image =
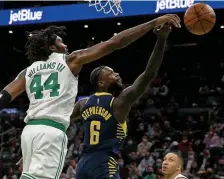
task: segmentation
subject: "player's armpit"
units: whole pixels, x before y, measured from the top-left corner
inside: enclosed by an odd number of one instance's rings
[[[85,99],[82,99],[75,103],[72,115],[71,114],[70,120],[71,122],[75,122],[76,120],[80,119],[82,110],[84,105],[88,99],[87,98],[83,98]]]
[[[11,100],[12,100],[22,93],[23,92],[25,91],[26,80],[25,79],[26,69],[21,72],[19,74],[15,79],[4,88],[2,92],[5,91],[11,96]]]

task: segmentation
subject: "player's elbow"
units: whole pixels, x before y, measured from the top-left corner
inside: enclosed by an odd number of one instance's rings
[[[148,82],[152,80],[157,76],[158,72],[159,71],[150,70],[149,72],[147,71],[144,72],[143,75],[146,81],[148,81]]]

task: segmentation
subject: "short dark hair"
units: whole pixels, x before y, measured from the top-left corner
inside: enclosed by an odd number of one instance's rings
[[[100,66],[96,68],[91,72],[90,77],[90,82],[91,84],[94,88],[96,91],[98,88],[98,80],[100,75],[102,71],[106,66]]]
[[[30,62],[41,61],[46,61],[52,52],[49,48],[49,46],[54,44],[57,37],[58,36],[64,36],[65,34],[64,30],[67,29],[63,26],[50,26],[45,29],[37,30],[36,30],[32,32],[27,32],[28,41],[27,42],[25,47],[26,47],[27,52],[26,54]]]
[[[170,151],[172,152],[168,152],[167,154],[170,153],[175,154],[178,158],[180,160],[181,170],[181,172],[184,168],[184,160],[182,156],[177,152],[176,152]]]

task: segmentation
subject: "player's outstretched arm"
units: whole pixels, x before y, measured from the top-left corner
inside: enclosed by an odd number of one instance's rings
[[[157,74],[161,63],[163,58],[164,51],[167,38],[171,30],[171,26],[165,25],[164,27],[159,30],[154,30],[157,35],[157,41],[153,51],[150,57],[147,65],[145,70],[135,81],[132,86],[129,87],[122,91],[122,92],[114,101],[114,108],[119,109],[123,109],[122,110],[118,110],[118,115],[121,120],[125,120],[128,113],[131,107],[136,100],[143,95],[143,94],[150,84],[151,82]]]
[[[16,78],[3,89],[0,93],[0,109],[12,101],[12,100],[25,91],[25,87],[26,81],[25,79],[26,69],[19,73],[19,74]]]
[[[70,120],[71,122],[75,122],[76,120],[80,119],[81,115],[82,109],[84,105],[88,99],[87,98],[83,98],[85,99],[82,99],[75,103],[72,115],[71,114]]]
[[[81,65],[94,61],[111,53],[116,50],[121,49],[127,46],[141,37],[151,30],[159,26],[163,26],[167,22],[178,28],[180,27],[180,20],[178,16],[169,14],[170,15],[165,15],[148,22],[123,31],[114,36],[108,40],[104,42],[95,45],[89,48],[76,51],[72,52],[71,54],[67,56],[67,61],[70,68],[73,72],[74,73],[78,73]],[[76,72],[77,68],[79,70]]]

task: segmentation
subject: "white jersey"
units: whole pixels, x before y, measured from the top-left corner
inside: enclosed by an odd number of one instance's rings
[[[49,119],[63,124],[67,129],[70,123],[70,116],[73,110],[78,88],[78,77],[75,77],[70,70],[65,61],[65,55],[57,53],[52,53],[47,61],[39,61],[35,62],[27,68],[25,79],[26,77],[26,90],[28,97],[30,101],[29,109],[27,111],[27,115],[24,121],[27,123],[31,119]]]
[[[178,174],[178,175],[174,177],[174,179],[183,178],[188,179],[188,178],[181,174]]]

